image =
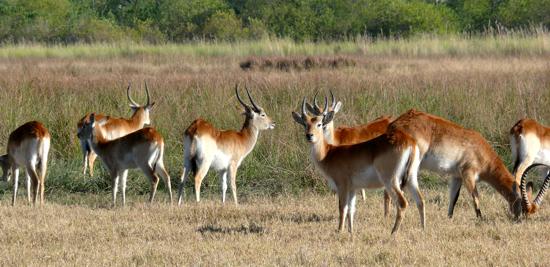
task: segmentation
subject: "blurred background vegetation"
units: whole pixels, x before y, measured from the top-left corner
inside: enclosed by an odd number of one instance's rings
[[[492,31],[543,28],[550,26],[550,0],[346,0],[199,0],[1,0],[0,5],[0,43],[22,43],[37,42],[61,44],[66,43],[79,43],[132,41],[149,43],[184,42],[194,40],[218,40],[222,41],[253,40],[267,38],[288,38],[297,41],[321,41],[350,40],[359,36],[380,37],[394,36],[406,37],[420,33],[447,34],[474,34]]]

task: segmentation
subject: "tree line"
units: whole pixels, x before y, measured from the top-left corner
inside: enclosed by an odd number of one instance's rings
[[[0,43],[42,42],[49,43],[102,42],[114,42],[124,40],[152,43],[175,42],[184,42],[192,40],[210,40],[229,41],[261,39],[266,37],[289,38],[298,41],[326,41],[352,39],[359,36],[380,37],[394,36],[405,37],[421,33],[437,34],[480,33],[492,29],[527,29],[535,27],[549,28],[550,24],[550,0],[319,0],[91,0],[0,0]]]

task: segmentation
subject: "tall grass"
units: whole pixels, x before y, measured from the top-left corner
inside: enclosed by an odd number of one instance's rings
[[[268,43],[220,44],[149,46],[135,45],[127,46],[102,45],[61,47],[24,46],[0,48],[0,146],[4,148],[10,131],[28,120],[40,120],[46,124],[53,136],[50,166],[47,182],[48,192],[98,192],[110,189],[100,162],[96,166],[97,175],[93,178],[81,174],[81,156],[76,135],[76,122],[86,113],[94,111],[122,117],[131,116],[124,90],[128,82],[132,82],[136,99],[144,100],[144,93],[140,86],[146,79],[156,105],[152,112],[153,125],[165,136],[167,150],[165,160],[174,181],[180,176],[182,161],[182,135],[185,128],[197,117],[203,117],[221,129],[240,129],[243,118],[232,88],[237,83],[248,86],[257,100],[277,123],[275,130],[262,132],[257,146],[243,163],[238,174],[239,194],[292,194],[304,191],[324,191],[326,187],[309,163],[309,147],[304,138],[302,129],[291,120],[290,112],[298,109],[298,103],[302,96],[312,96],[318,89],[322,92],[332,89],[345,106],[335,119],[336,125],[365,123],[381,115],[397,115],[411,108],[427,111],[481,132],[508,163],[510,159],[507,137],[507,130],[521,117],[530,116],[544,123],[550,123],[550,75],[548,34],[531,37],[488,37],[457,40],[425,37],[416,41],[404,40],[369,43],[353,57],[357,63],[355,67],[290,72],[270,71],[242,71],[238,65],[248,55],[254,53],[305,54],[343,53],[354,50],[346,47],[359,47],[357,42],[322,44],[297,44],[279,40]],[[147,182],[139,172],[130,172],[129,189],[139,193],[148,191]],[[219,195],[219,180],[213,173],[206,180],[206,194]],[[447,183],[436,176],[424,176],[420,187],[441,186]],[[209,49],[205,55],[226,54],[222,57],[196,56]],[[515,46],[518,52],[505,53]],[[333,49],[339,46],[345,47],[337,52]],[[459,51],[453,54],[447,46]],[[479,52],[488,55],[479,58]],[[431,58],[424,55],[440,55]]]
[[[23,45],[11,45],[7,44],[0,47],[0,58],[98,58],[127,57],[148,55],[157,56],[171,56],[175,55],[203,57],[222,56],[242,57],[247,56],[281,56],[304,55],[331,55],[344,54],[362,56],[444,56],[469,55],[473,56],[506,55],[550,55],[550,33],[543,30],[534,30],[529,32],[517,31],[498,33],[489,33],[482,35],[422,35],[411,38],[402,39],[398,38],[372,40],[368,38],[358,38],[354,40],[335,42],[297,42],[287,39],[267,39],[256,41],[224,42],[204,42],[198,41],[185,44],[174,44],[152,45],[137,43],[54,45],[31,44]]]

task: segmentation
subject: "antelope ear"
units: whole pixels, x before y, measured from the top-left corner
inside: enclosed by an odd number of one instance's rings
[[[95,113],[93,113],[89,115],[88,122],[90,124],[94,124],[95,122]]]
[[[293,116],[294,121],[304,126],[305,126],[305,123],[302,117],[302,116],[297,113],[293,111],[292,114],[292,118]]]
[[[336,112],[332,111],[329,111],[331,112],[327,112],[327,114],[323,116],[323,125],[327,125],[329,123],[333,120],[334,114]]]
[[[338,101],[333,111],[335,112],[333,113],[338,113],[342,106],[343,105],[341,101]]]

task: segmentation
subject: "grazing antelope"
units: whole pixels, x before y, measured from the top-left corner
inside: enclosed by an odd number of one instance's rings
[[[95,119],[98,121],[105,121],[103,124],[96,127],[95,134],[106,140],[112,140],[126,135],[143,128],[146,125],[150,125],[150,112],[155,102],[151,103],[146,81],[145,84],[145,89],[147,97],[147,102],[144,106],[140,105],[133,100],[130,95],[130,83],[127,88],[127,96],[130,103],[130,107],[133,113],[129,119],[111,117],[101,114],[95,114]],[[93,176],[94,163],[97,156],[88,145],[87,140],[80,138],[80,142],[83,155],[83,172],[85,175],[88,165],[90,176]],[[89,120],[90,114],[87,114],[78,121],[77,126],[78,132],[80,132],[83,126],[85,121]]]
[[[210,167],[214,168],[220,174],[222,189],[222,203],[225,203],[227,184],[227,176],[229,175],[233,199],[236,205],[238,205],[236,187],[236,177],[238,168],[243,160],[253,149],[256,143],[260,131],[274,128],[275,124],[262,108],[255,103],[247,88],[245,88],[249,99],[252,106],[245,103],[241,98],[238,92],[238,87],[236,84],[235,89],[236,97],[244,109],[245,121],[240,131],[228,130],[218,130],[213,125],[202,119],[196,119],[186,130],[184,136],[184,164],[183,171],[180,181],[178,196],[178,204],[180,205],[182,201],[184,184],[194,172],[194,183],[196,201],[200,202],[200,189],[203,178],[205,177]]]
[[[18,187],[19,167],[25,167],[27,182],[26,180],[28,202],[31,203],[31,191],[33,204],[35,204],[39,193],[40,193],[40,205],[44,203],[44,184],[46,175],[48,156],[50,145],[50,135],[48,131],[42,123],[36,121],[32,121],[26,123],[19,127],[9,135],[7,149],[7,154],[0,156],[0,162],[3,172],[3,180],[9,181],[12,173],[14,177],[14,188],[13,192],[12,205],[15,205]]]
[[[149,201],[152,202],[155,196],[160,175],[163,178],[169,193],[170,203],[172,203],[172,195],[170,177],[164,167],[163,159],[164,149],[164,141],[161,135],[153,128],[147,127],[113,140],[106,140],[96,134],[96,127],[107,122],[107,120],[100,121],[96,121],[94,112],[89,116],[89,120],[85,121],[81,130],[78,134],[79,138],[87,141],[88,145],[99,157],[102,160],[110,174],[113,189],[112,194],[113,205],[115,206],[119,180],[121,177],[122,204],[125,205],[125,194],[128,169],[140,168],[150,181],[151,187]]]
[[[413,195],[420,215],[421,227],[425,228],[425,212],[423,198],[418,187],[416,168],[420,161],[414,140],[406,134],[395,131],[390,135],[384,134],[365,142],[351,145],[333,145],[329,144],[322,129],[333,120],[334,111],[328,111],[326,115],[310,116],[306,114],[305,97],[302,103],[302,114],[292,113],[293,119],[304,127],[306,139],[311,145],[311,158],[315,167],[326,179],[330,188],[337,193],[339,201],[339,231],[343,231],[347,219],[349,233],[353,233],[353,221],[355,210],[355,202],[356,190],[364,188],[377,188],[384,187],[390,194],[396,204],[397,214],[392,234],[398,230],[404,214],[404,210],[408,204],[401,189],[402,185],[406,186]]]
[[[530,197],[527,197],[523,176],[527,173],[528,168],[533,165],[537,166],[542,165],[546,167],[542,169],[547,177],[550,164],[550,128],[544,126],[531,119],[525,118],[518,121],[510,130],[510,142],[512,153],[512,158],[514,161],[514,166],[513,173],[517,183],[522,183],[521,191],[524,207],[524,211],[528,214],[536,212],[541,203],[548,184],[548,177],[543,184],[543,188],[531,204]],[[527,186],[530,192],[532,188],[531,181]]]
[[[396,131],[403,132],[413,137],[419,147],[421,161],[420,168],[452,175],[450,191],[450,202],[447,216],[452,217],[461,184],[464,184],[472,196],[476,215],[481,218],[481,212],[479,206],[479,197],[476,185],[479,180],[487,182],[508,201],[511,212],[517,217],[521,214],[522,210],[519,192],[518,184],[496,153],[489,144],[478,132],[464,128],[443,118],[414,110],[409,110],[390,124],[388,128],[387,134],[391,134]]]
[[[367,141],[385,133],[388,126],[394,118],[387,116],[382,116],[369,123],[352,127],[345,127],[341,126],[335,129],[334,126],[334,119],[323,128],[323,131],[328,143],[334,145],[349,145]],[[316,116],[326,115],[327,112],[332,111],[336,114],[338,113],[342,106],[342,101],[336,101],[335,97],[332,91],[330,91],[331,97],[331,104],[328,108],[328,101],[325,97],[325,106],[322,108],[317,105],[317,93],[315,94],[314,99],[313,106],[306,102],[306,107],[310,113]],[[390,197],[388,193],[384,190],[384,216],[387,217],[389,213]],[[365,202],[366,198],[365,189],[361,189],[362,198]]]

